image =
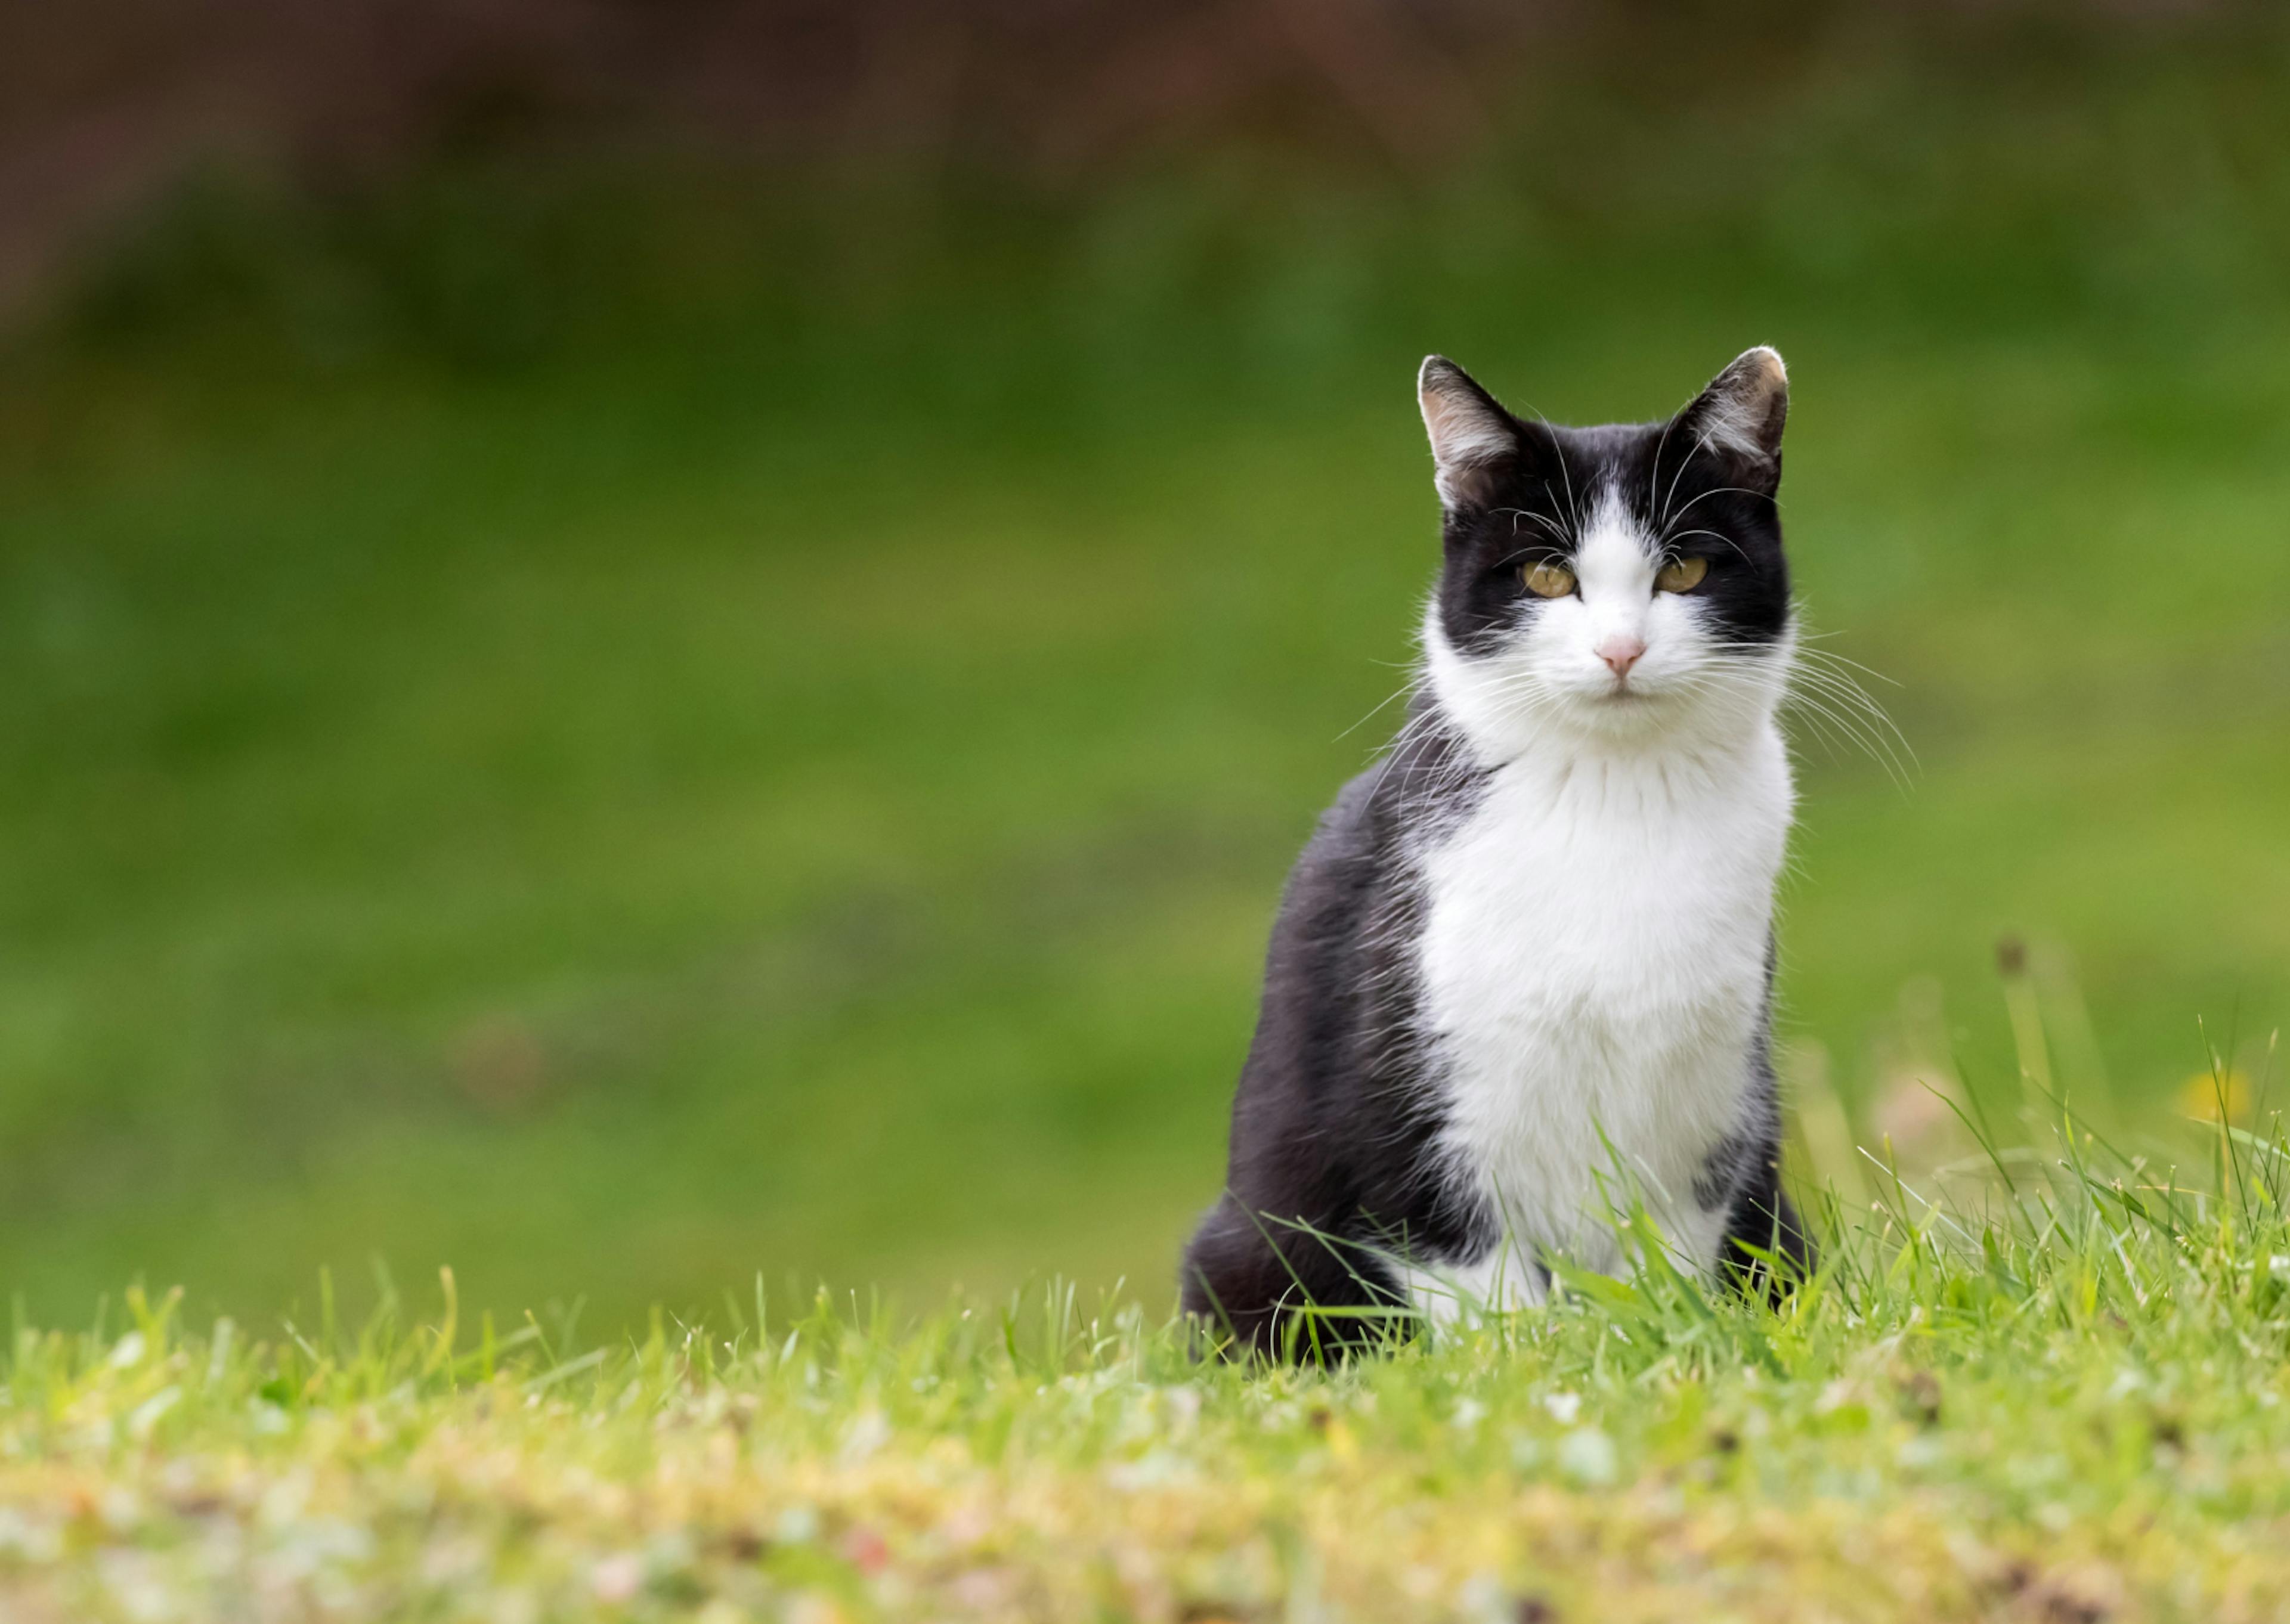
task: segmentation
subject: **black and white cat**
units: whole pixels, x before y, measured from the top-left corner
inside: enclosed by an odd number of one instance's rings
[[[1181,1284],[1187,1309],[1264,1352],[1280,1349],[1290,1308],[1516,1306],[1541,1299],[1549,1253],[1610,1272],[1623,1264],[1610,1212],[1637,1198],[1678,1255],[1709,1276],[1750,1261],[1740,1240],[1809,1268],[1810,1244],[1778,1180],[1780,1119],[1769,1050],[1773,908],[1795,793],[1777,717],[1797,647],[1777,504],[1788,382],[1780,356],[1764,347],[1747,351],[1667,422],[1571,429],[1517,419],[1448,360],[1427,358],[1418,383],[1444,513],[1444,567],[1422,627],[1423,663],[1407,722],[1377,764],[1343,788],[1292,873],[1270,943],[1260,1017],[1235,1100],[1227,1192],[1187,1248]]]

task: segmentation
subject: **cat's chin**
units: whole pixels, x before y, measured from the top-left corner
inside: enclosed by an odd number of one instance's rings
[[[1624,686],[1603,689],[1574,697],[1564,708],[1568,716],[1585,732],[1618,740],[1653,740],[1685,724],[1690,708],[1682,694],[1658,688]]]
[[[1676,708],[1690,696],[1691,687],[1656,673],[1617,680],[1601,672],[1595,676],[1571,671],[1542,681],[1541,692],[1567,711],[1590,716],[1641,713],[1666,708]]]
[[[1704,740],[1715,734],[1728,734],[1767,714],[1769,708],[1756,692],[1713,691],[1704,684],[1655,682],[1592,685],[1550,695],[1553,701],[1516,719],[1514,729],[1522,738],[1532,733],[1547,740],[1557,731],[1589,745],[1658,750],[1675,740]]]

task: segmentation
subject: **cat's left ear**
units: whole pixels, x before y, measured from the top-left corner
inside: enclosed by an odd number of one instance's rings
[[[1769,347],[1758,346],[1736,357],[1674,420],[1672,434],[1726,461],[1732,477],[1740,484],[1771,496],[1779,485],[1782,437],[1789,407],[1787,371],[1780,355]]]

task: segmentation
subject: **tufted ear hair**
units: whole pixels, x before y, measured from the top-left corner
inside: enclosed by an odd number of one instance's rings
[[[1524,448],[1518,422],[1462,369],[1441,356],[1427,356],[1418,373],[1419,401],[1435,461],[1435,483],[1444,507],[1449,510],[1484,505],[1490,496],[1490,475],[1496,465],[1517,457]]]
[[[1780,477],[1782,443],[1789,406],[1787,371],[1780,355],[1769,347],[1760,346],[1747,350],[1728,365],[1674,420],[1674,433],[1728,462],[1738,483],[1770,496],[1777,488]]]

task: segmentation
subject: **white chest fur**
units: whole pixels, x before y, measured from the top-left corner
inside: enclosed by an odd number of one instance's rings
[[[1724,1214],[1701,1211],[1693,1186],[1705,1159],[1741,1119],[1764,996],[1774,889],[1783,857],[1793,795],[1784,748],[1770,722],[1733,748],[1708,754],[1527,755],[1499,769],[1472,815],[1421,854],[1428,901],[1420,949],[1424,1022],[1448,1119],[1440,1147],[1448,1175],[1466,1181],[1504,1218],[1507,1236],[1494,1257],[1442,1278],[1483,1300],[1532,1300],[1538,1275],[1526,1260],[1553,1247],[1595,1268],[1618,1266],[1606,1205],[1641,1197],[1671,1244],[1701,1268],[1714,1264]]]

